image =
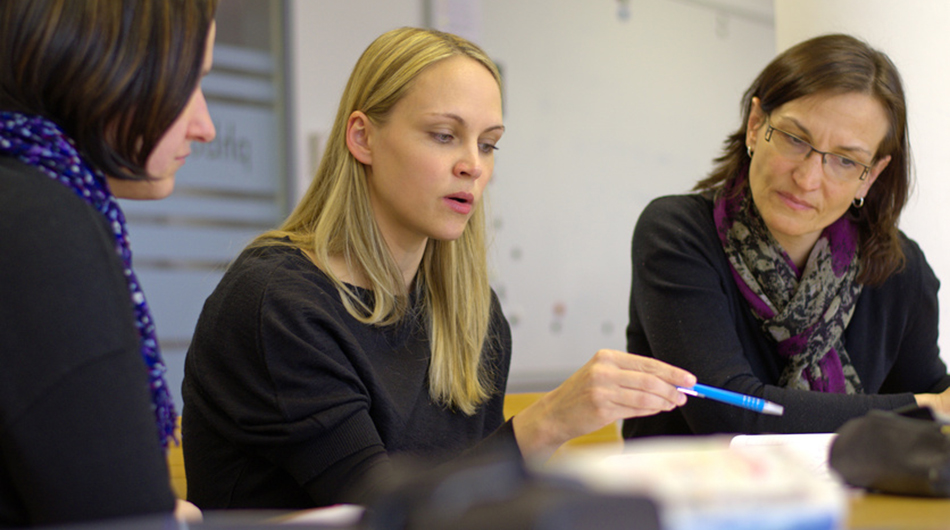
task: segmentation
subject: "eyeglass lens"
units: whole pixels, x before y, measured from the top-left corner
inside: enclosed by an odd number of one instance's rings
[[[773,142],[780,154],[788,158],[804,161],[814,151],[821,156],[827,174],[836,179],[846,181],[858,179],[863,175],[866,167],[852,159],[833,153],[824,153],[816,149],[809,143],[787,132],[771,127]]]

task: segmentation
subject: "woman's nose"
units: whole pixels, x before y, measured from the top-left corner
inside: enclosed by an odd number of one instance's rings
[[[472,149],[466,149],[464,154],[455,164],[454,172],[457,177],[477,179],[482,175],[483,170],[479,155],[479,149],[477,145]]]
[[[209,112],[206,100],[200,87],[195,95],[194,108],[194,112],[189,125],[189,136],[193,139],[202,142],[210,142],[216,137],[216,130]]]

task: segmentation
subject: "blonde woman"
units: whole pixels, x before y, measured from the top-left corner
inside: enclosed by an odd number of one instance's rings
[[[515,448],[526,458],[544,458],[569,439],[622,418],[669,410],[685,401],[674,386],[694,384],[691,374],[652,360],[605,349],[557,389],[507,423],[501,414],[511,352],[510,330],[488,282],[482,194],[492,175],[494,152],[504,132],[499,71],[478,47],[453,35],[407,27],[382,35],[363,53],[350,78],[319,171],[303,199],[281,228],[263,235],[238,258],[204,307],[187,360],[183,394],[186,404],[183,433],[190,499],[202,508],[297,508],[365,500],[394,453],[409,453],[441,459],[500,445]]]

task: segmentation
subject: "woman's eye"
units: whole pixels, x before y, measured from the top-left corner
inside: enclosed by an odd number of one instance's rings
[[[852,168],[857,166],[856,162],[848,158],[840,156],[835,156],[839,165],[845,168]]]
[[[496,145],[489,143],[481,143],[480,146],[482,152],[487,154],[495,151],[499,149]]]
[[[797,137],[786,133],[785,135],[788,141],[793,145],[800,147],[807,145],[804,141]]]
[[[453,138],[452,134],[442,133],[432,133],[432,137],[438,142],[442,143],[446,143],[450,142]]]

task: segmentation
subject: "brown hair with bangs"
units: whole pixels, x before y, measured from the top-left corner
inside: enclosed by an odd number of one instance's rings
[[[145,163],[152,150],[186,105],[200,79],[207,38],[218,0],[3,0],[0,4],[0,110],[41,115],[59,125],[91,164],[112,178],[146,179]]]
[[[872,48],[862,41],[846,34],[823,35],[800,43],[777,56],[759,75],[745,93],[741,102],[742,121],[740,128],[725,141],[722,155],[714,161],[718,163],[710,175],[696,184],[695,190],[715,190],[720,194],[726,189],[742,189],[730,185],[748,170],[750,163],[745,144],[748,124],[753,98],[759,98],[762,109],[766,114],[790,101],[817,94],[862,93],[875,98],[882,106],[889,121],[888,131],[875,154],[875,161],[887,156],[892,158],[869,191],[862,209],[851,208],[848,214],[856,221],[860,235],[860,250],[861,270],[856,281],[869,285],[879,285],[889,276],[903,268],[905,258],[902,250],[897,226],[900,214],[907,201],[911,184],[911,159],[904,92],[898,69],[885,54]]]

